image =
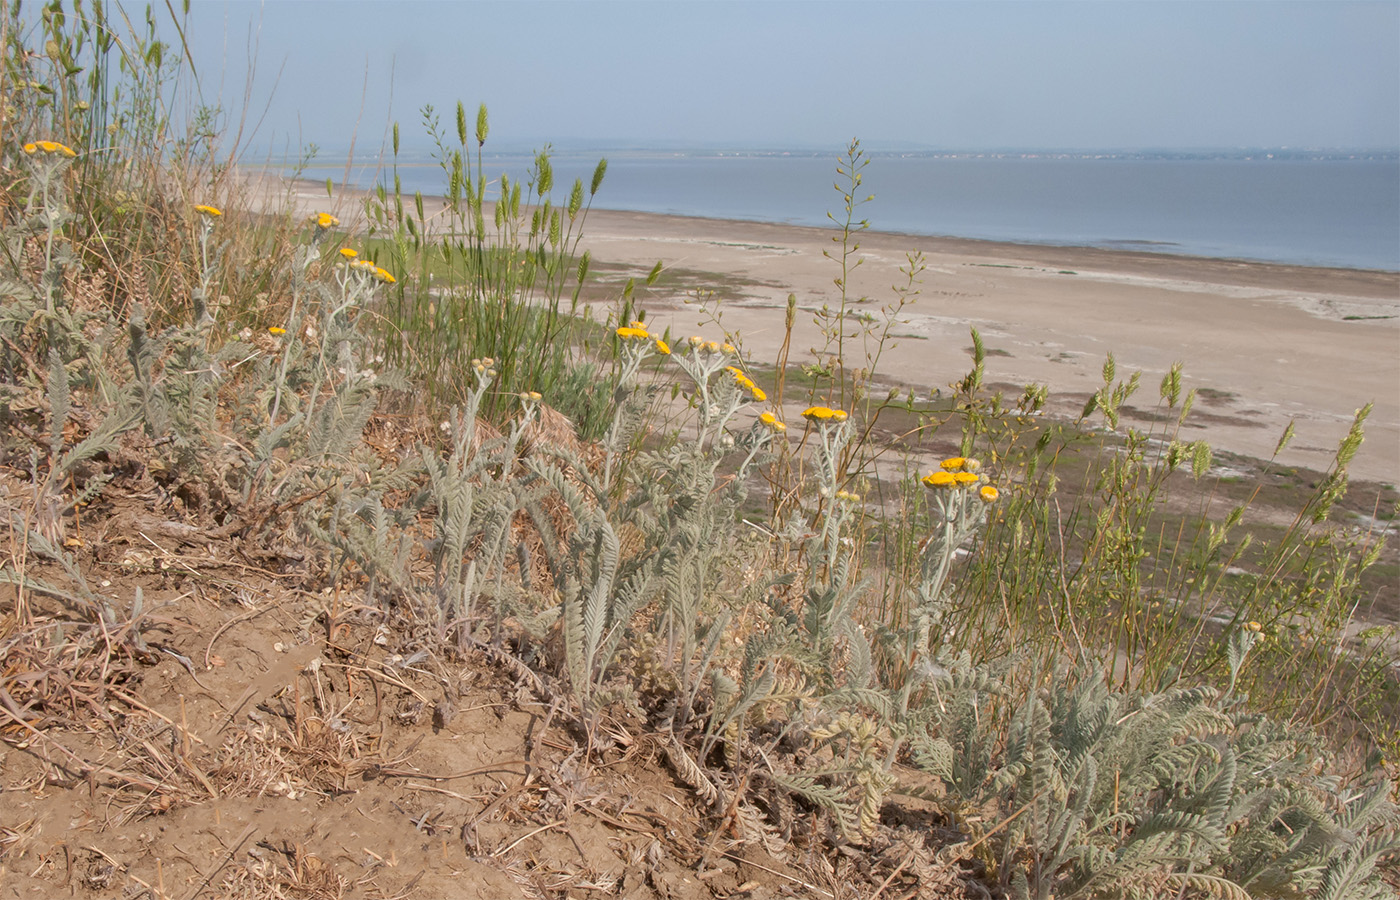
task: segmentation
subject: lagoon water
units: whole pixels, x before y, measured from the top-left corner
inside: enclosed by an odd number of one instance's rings
[[[1320,266],[1400,270],[1400,162],[1393,153],[1361,158],[1311,158],[1055,155],[959,155],[878,153],[864,170],[860,196],[875,195],[855,214],[880,231],[1019,242],[1103,247]],[[835,156],[808,153],[625,151],[554,154],[556,202],[563,202],[575,177],[587,185],[599,156],[609,158],[608,174],[593,204],[601,208],[811,225],[830,225],[828,211],[843,217]],[[405,193],[445,194],[447,180],[439,166],[419,159],[398,169]],[[528,154],[484,156],[486,177],[527,178],[532,160]],[[351,179],[357,187],[369,187],[386,173],[360,169]],[[330,167],[303,172],[309,178],[344,170]]]

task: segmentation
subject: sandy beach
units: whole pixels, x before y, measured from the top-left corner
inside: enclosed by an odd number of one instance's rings
[[[1150,411],[1157,403],[1160,379],[1177,360],[1184,364],[1185,384],[1200,390],[1194,434],[1222,450],[1257,457],[1270,457],[1289,419],[1296,419],[1296,437],[1279,460],[1286,465],[1325,469],[1359,406],[1373,402],[1364,445],[1350,468],[1354,478],[1400,482],[1400,274],[1276,265],[1097,249],[1020,245],[866,232],[859,239],[863,263],[852,278],[852,293],[867,297],[872,312],[892,301],[908,251],[924,253],[921,296],[901,313],[896,345],[880,360],[879,374],[892,383],[944,390],[969,369],[970,328],[978,328],[988,349],[987,380],[996,383],[1047,383],[1056,411],[1077,412],[1099,383],[1106,353],[1114,353],[1120,378],[1141,369],[1144,383],[1129,405]],[[742,298],[723,303],[723,326],[738,333],[751,360],[773,361],[783,336],[783,311],[790,291],[801,307],[791,358],[804,362],[820,337],[812,315],[824,305],[839,303],[838,265],[821,253],[839,248],[825,229],[601,211],[590,213],[584,244],[598,260],[648,266],[655,264],[743,277]],[[705,331],[705,315],[684,297],[650,297],[649,320],[683,334]]]
[[[1359,407],[1373,402],[1365,443],[1349,468],[1354,479],[1400,484],[1400,273],[1293,266],[1103,249],[998,243],[870,232],[859,235],[861,264],[851,278],[851,295],[871,298],[863,306],[874,312],[896,299],[892,286],[908,280],[898,272],[912,250],[924,254],[917,301],[904,309],[878,370],[877,381],[932,392],[960,379],[969,368],[970,328],[978,328],[988,349],[986,382],[1010,387],[1036,381],[1050,386],[1052,413],[1075,414],[1100,383],[1105,354],[1114,353],[1120,379],[1140,369],[1143,385],[1128,405],[1150,413],[1158,402],[1158,383],[1174,362],[1184,363],[1185,386],[1201,391],[1185,439],[1204,438],[1221,451],[1268,459],[1289,420],[1296,420],[1296,437],[1278,460],[1283,465],[1325,470]],[[651,292],[640,298],[653,331],[670,326],[674,334],[717,334],[708,310],[691,301],[708,273],[727,290],[720,308],[724,328],[737,335],[749,361],[770,365],[778,356],[788,293],[795,294],[800,308],[790,361],[811,362],[809,349],[821,343],[813,314],[839,302],[838,265],[822,253],[839,251],[830,229],[598,210],[588,214],[582,245],[598,263],[635,268],[642,275],[659,260],[670,270],[687,272],[683,289]],[[349,227],[360,198],[346,190],[328,205],[324,183],[304,183],[290,191],[295,204],[307,211],[333,206]],[[620,283],[625,274],[603,269]]]

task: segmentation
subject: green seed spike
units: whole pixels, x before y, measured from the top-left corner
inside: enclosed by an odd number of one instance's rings
[[[553,174],[548,152],[544,151],[537,155],[536,161],[537,167],[537,181],[536,186],[539,196],[543,197],[549,194],[553,186]]]
[[[663,265],[662,261],[658,260],[651,270],[646,279],[646,283],[648,287],[653,286],[659,278],[663,270]]]
[[[1212,454],[1210,446],[1205,440],[1196,442],[1193,449],[1192,468],[1192,473],[1195,478],[1201,478],[1209,471],[1212,460]]]
[[[465,109],[463,102],[459,100],[456,107],[456,120],[457,132],[460,144],[465,146],[467,139],[467,123]]]
[[[1275,456],[1279,455],[1291,442],[1294,436],[1296,420],[1290,419],[1290,420],[1280,437],[1274,452]]]
[[[591,260],[591,252],[585,251],[579,261],[577,277],[580,284],[584,282],[588,273]]]
[[[1340,444],[1337,455],[1337,465],[1339,469],[1345,469],[1353,459],[1355,454],[1362,444],[1364,437],[1363,425],[1372,410],[1373,404],[1369,403],[1356,411],[1354,420],[1348,434]]]
[[[479,147],[483,145],[487,139],[488,129],[488,124],[487,107],[483,102],[479,108],[476,125],[476,137]]]
[[[1163,378],[1160,390],[1161,398],[1167,400],[1170,408],[1175,408],[1180,398],[1182,362],[1174,362],[1169,371]]]
[[[1109,353],[1104,364],[1102,372],[1103,376],[1103,380],[1105,384],[1111,384],[1114,379],[1116,371],[1116,364],[1112,353]]]
[[[333,192],[333,183],[332,179],[328,177],[326,180],[326,187],[327,197],[330,198]]]
[[[606,158],[601,158],[596,166],[592,177],[590,191],[590,196],[595,195],[599,189],[604,179],[607,169],[608,163]]]
[[[571,221],[577,216],[583,205],[583,187],[581,179],[575,179],[571,192],[568,207],[568,213]]]
[[[400,141],[399,136],[399,124],[395,121],[392,132],[392,147],[393,153],[396,157],[399,152]]]

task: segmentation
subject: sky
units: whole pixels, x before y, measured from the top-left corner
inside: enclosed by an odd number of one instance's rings
[[[858,136],[870,149],[1216,149],[1252,147],[1397,149],[1400,145],[1400,2],[1245,2],[813,2],[809,0],[562,2],[194,0],[185,26],[205,102],[220,105],[255,146],[340,148],[355,140],[379,145],[391,120],[421,141],[420,109],[431,103],[451,122],[457,101],[490,109],[492,148],[523,144],[830,149]]]

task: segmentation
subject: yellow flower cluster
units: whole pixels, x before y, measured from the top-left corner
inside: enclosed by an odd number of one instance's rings
[[[279,326],[270,326],[268,329],[269,333],[274,336],[280,336],[286,334],[286,329]]]
[[[367,260],[360,259],[357,251],[347,247],[339,250],[340,255],[345,259],[352,270],[363,272],[372,276],[384,284],[395,284],[397,279],[387,270]]]
[[[824,406],[812,406],[803,411],[802,416],[809,421],[820,423],[825,422],[841,422],[847,419],[848,415],[845,411]]]
[[[222,216],[223,212],[218,208],[208,205],[195,205],[195,211],[204,216],[211,218],[217,218]]]
[[[340,225],[340,220],[336,217],[328,213],[322,212],[313,216],[312,218],[318,228],[323,229],[327,229]]]
[[[28,155],[33,156],[41,152],[47,155],[56,154],[69,159],[75,158],[77,154],[69,146],[53,141],[44,140],[35,142],[26,143],[23,147],[23,151]]]
[[[742,370],[735,366],[727,366],[726,369],[735,379],[738,384],[743,388],[749,391],[754,400],[761,402],[766,401],[766,393],[753,382]],[[724,345],[728,347],[731,345]]]
[[[861,495],[844,490],[840,490],[835,495],[835,500],[853,503],[858,503],[861,499]]]
[[[656,351],[663,355],[671,355],[671,347],[661,338],[652,336],[642,321],[631,321],[629,325],[617,328],[615,332],[618,337],[625,340],[641,340],[654,341]]]
[[[781,421],[771,412],[765,411],[759,415],[759,421],[774,432],[782,432],[786,430],[786,425]]]
[[[542,394],[536,391],[528,391],[519,393],[519,399],[523,402],[532,402],[537,403],[542,400]]]
[[[984,483],[984,476],[976,474],[981,462],[975,459],[962,457],[953,457],[941,461],[939,469],[920,479],[924,485],[932,489],[944,488],[951,489],[980,485],[979,496],[986,503],[996,502],[1000,492],[994,486]]]

